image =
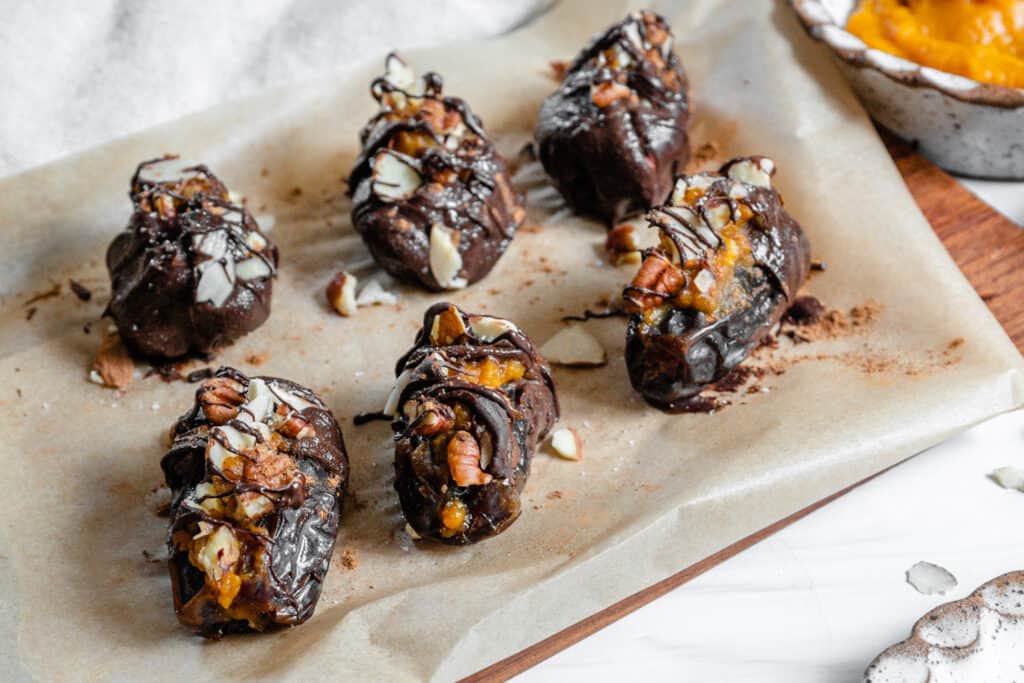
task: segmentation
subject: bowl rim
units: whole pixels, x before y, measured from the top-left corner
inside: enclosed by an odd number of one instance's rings
[[[1024,90],[980,82],[976,80],[931,68],[867,46],[860,38],[847,31],[833,19],[831,12],[824,6],[821,0],[789,0],[789,4],[808,32],[813,38],[825,44],[843,61],[857,68],[873,70],[900,84],[912,87],[931,89],[962,102],[1010,109],[1024,107]]]

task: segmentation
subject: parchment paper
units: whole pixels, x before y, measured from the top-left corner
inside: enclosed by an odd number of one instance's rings
[[[353,320],[336,317],[323,303],[322,288],[333,271],[366,258],[351,229],[341,181],[357,151],[356,132],[374,109],[367,87],[380,62],[340,69],[336,78],[282,89],[222,107],[0,183],[0,219],[3,237],[0,426],[5,436],[0,480],[4,512],[0,526],[0,651],[5,678],[117,680],[244,678],[248,680],[448,680],[481,668],[685,567],[768,524],[991,415],[1022,403],[1021,357],[956,268],[920,214],[859,106],[822,52],[809,43],[783,3],[707,0],[654,6],[670,19],[694,88],[696,144],[714,139],[723,155],[762,153],[778,161],[777,184],[829,270],[810,281],[809,290],[839,310],[872,300],[882,307],[878,320],[837,339],[775,349],[770,358],[790,362],[786,373],[764,379],[770,392],[733,397],[734,405],[719,414],[667,416],[645,406],[629,388],[622,357],[623,321],[614,319],[587,323],[608,349],[612,362],[598,370],[555,370],[566,423],[580,430],[587,451],[578,464],[537,454],[521,519],[499,538],[466,549],[413,545],[400,530],[387,424],[352,427],[351,415],[383,405],[395,360],[410,344],[430,296],[394,284],[401,305],[363,310]],[[162,480],[158,465],[167,428],[190,405],[195,386],[146,378],[121,395],[85,381],[89,363],[106,324],[96,322],[108,295],[102,259],[107,243],[128,219],[127,182],[137,161],[170,151],[204,160],[262,216],[273,215],[283,258],[271,320],[216,359],[249,372],[285,376],[318,389],[342,421],[354,472],[333,567],[315,617],[303,627],[210,643],[186,634],[173,617],[167,569],[142,557],[163,543],[167,520],[155,517],[145,494]],[[507,140],[526,140],[542,97],[555,87],[545,71],[548,60],[571,57],[586,38],[631,9],[612,2],[565,2],[535,24],[503,39],[406,55],[419,67],[444,73],[449,92],[467,98],[492,132]],[[560,328],[559,316],[584,310],[632,274],[601,260],[604,229],[569,217],[521,234],[488,279],[448,298],[468,309],[510,316],[540,343]],[[31,321],[24,300],[60,282],[62,295],[37,301]],[[95,290],[86,304],[66,291],[71,276]],[[533,210],[531,224],[547,222],[546,212]]]

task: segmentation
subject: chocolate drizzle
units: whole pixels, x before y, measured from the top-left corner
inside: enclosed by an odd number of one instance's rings
[[[569,66],[561,84],[543,103],[535,133],[540,161],[568,203],[579,211],[596,215],[611,226],[664,200],[671,188],[673,174],[689,159],[687,81],[680,61],[671,49],[671,34],[664,19],[649,11],[636,12],[591,40]]]
[[[156,360],[174,359],[189,354],[206,354],[259,327],[269,315],[273,280],[276,276],[278,250],[260,230],[249,211],[231,201],[225,185],[203,165],[175,169],[161,178],[162,169],[176,159],[172,156],[142,162],[133,175],[130,194],[134,209],[127,229],[115,238],[106,253],[112,291],[106,313],[113,319],[126,346],[136,354]]]
[[[550,370],[526,335],[506,320],[466,314],[451,304],[440,303],[429,308],[413,348],[401,358],[396,368],[397,382],[390,405],[394,418],[396,487],[407,521],[418,534],[452,544],[473,543],[504,531],[521,513],[520,497],[536,446],[558,419],[558,406]],[[487,483],[459,486],[443,453],[454,431],[468,432],[487,454],[478,460]],[[450,413],[455,421],[443,431],[425,429],[424,419]],[[455,528],[445,525],[446,507],[464,506],[465,521]],[[501,323],[503,331],[495,337],[483,332],[481,321]],[[501,373],[501,380],[485,380],[485,373]],[[456,331],[451,338],[440,338],[453,324]]]
[[[504,252],[525,217],[521,196],[512,190],[505,162],[490,142],[481,123],[462,99],[443,96],[441,76],[428,72],[418,83],[396,83],[392,68],[408,71],[408,67],[395,55],[388,56],[389,75],[375,80],[370,90],[382,107],[361,132],[362,149],[347,181],[353,197],[352,221],[376,261],[393,276],[433,291],[457,288],[483,279]],[[449,231],[460,261],[455,272],[447,279],[432,269],[431,240],[436,225]],[[403,189],[385,177],[383,158],[390,156],[391,165],[398,163],[410,186]]]
[[[172,489],[171,522],[168,541],[175,610],[181,622],[202,636],[217,638],[221,635],[302,623],[313,614],[330,561],[348,479],[348,460],[338,423],[322,401],[307,388],[282,379],[268,377],[250,378],[233,368],[223,367],[197,391],[195,405],[171,428],[173,443],[161,463],[167,484]],[[237,576],[237,584],[214,576],[202,560],[205,538],[217,533],[228,534],[238,555],[226,572]],[[205,412],[210,392],[226,383],[245,399],[232,419],[214,422]],[[252,445],[244,445],[227,429],[252,438]],[[218,562],[231,557],[230,547],[215,555]],[[269,398],[277,409],[268,414],[265,402]],[[287,427],[303,425],[296,435]],[[262,390],[250,391],[258,379]]]

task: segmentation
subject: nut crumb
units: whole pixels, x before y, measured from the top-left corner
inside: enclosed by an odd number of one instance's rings
[[[250,353],[245,357],[245,361],[250,364],[257,367],[261,366],[269,359],[270,355],[266,350],[261,352],[254,352]]]
[[[357,552],[353,550],[347,549],[341,553],[341,563],[344,568],[348,570],[353,570],[359,567],[359,560]]]

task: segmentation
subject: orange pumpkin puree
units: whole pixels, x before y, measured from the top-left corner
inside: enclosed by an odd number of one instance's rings
[[[1024,88],[1024,0],[863,0],[849,20],[846,28],[869,46],[923,65],[983,82],[1017,88]]]

